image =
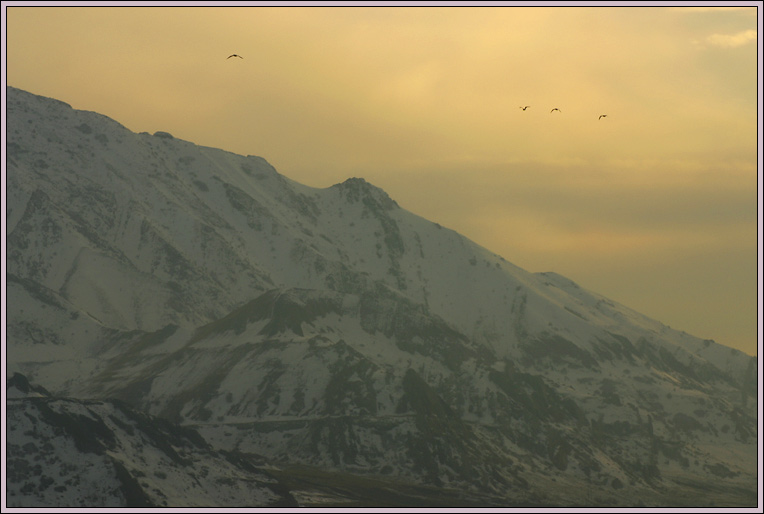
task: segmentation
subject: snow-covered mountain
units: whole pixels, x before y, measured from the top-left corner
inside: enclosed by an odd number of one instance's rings
[[[492,505],[756,505],[757,480],[757,360],[728,347],[673,330],[553,273],[528,273],[450,230],[402,209],[385,192],[357,177],[322,190],[301,185],[277,173],[264,159],[195,145],[162,132],[135,134],[106,117],[9,87],[7,91],[7,263],[8,367],[58,396],[98,402],[121,401],[148,414],[198,431],[215,450],[262,456],[278,469],[301,469],[438,488],[438,495],[464,493]]]

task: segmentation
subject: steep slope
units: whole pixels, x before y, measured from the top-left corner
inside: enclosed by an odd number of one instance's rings
[[[137,135],[99,114],[73,110],[65,104],[8,87],[8,369],[21,371],[55,392],[81,398],[119,398],[154,415],[194,426],[217,447],[261,454],[279,462],[400,477],[424,484],[458,487],[531,502],[582,503],[594,488],[601,503],[628,505],[676,480],[729,483],[730,487],[756,490],[756,360],[732,349],[673,330],[552,273],[528,273],[456,233],[401,209],[385,192],[357,177],[325,189],[307,188],[280,175],[263,159],[194,145],[163,133]]]

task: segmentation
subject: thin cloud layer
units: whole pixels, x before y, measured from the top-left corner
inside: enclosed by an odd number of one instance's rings
[[[733,48],[743,46],[755,42],[757,39],[757,31],[752,29],[733,34],[714,34],[708,37],[706,40],[710,45],[726,48]]]

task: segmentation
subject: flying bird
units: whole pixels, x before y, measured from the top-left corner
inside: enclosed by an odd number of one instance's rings
[[[241,59],[242,59],[244,58],[237,54],[233,54],[231,55],[226,59],[229,59],[233,57],[237,57]]]
[[[554,108],[549,112],[551,113],[555,111],[561,112],[560,109],[556,108]]]
[[[524,111],[531,106],[527,106],[523,107],[522,106],[518,108],[522,109]]]
[[[598,120],[604,117],[607,117],[607,115],[605,114],[601,115],[600,115],[598,119]]]

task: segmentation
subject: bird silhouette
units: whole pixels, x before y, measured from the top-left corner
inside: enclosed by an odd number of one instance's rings
[[[600,115],[598,119],[598,120],[604,117],[607,117],[607,115],[605,114],[601,115]]]
[[[233,57],[237,57],[241,59],[242,59],[244,58],[237,54],[233,54],[226,58],[229,59]]]
[[[554,108],[549,112],[551,113],[555,111],[561,112],[560,109],[556,108]]]
[[[531,106],[527,106],[523,107],[522,106],[518,108],[522,109],[524,111]]]

